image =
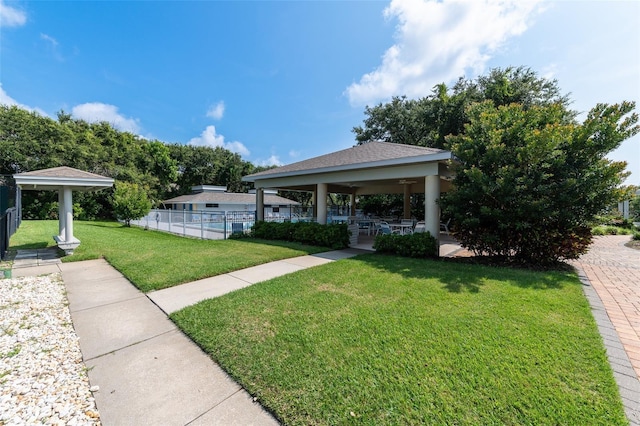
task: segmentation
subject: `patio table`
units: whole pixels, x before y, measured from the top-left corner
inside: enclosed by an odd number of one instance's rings
[[[397,230],[402,234],[404,235],[408,229],[412,229],[414,225],[410,224],[404,224],[394,223],[389,225],[392,230]]]

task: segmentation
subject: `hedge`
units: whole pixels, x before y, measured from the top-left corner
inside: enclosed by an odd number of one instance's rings
[[[417,233],[405,235],[395,234],[384,234],[376,236],[373,247],[377,252],[394,254],[406,257],[424,258],[429,257],[438,257],[439,254],[437,240],[428,232],[423,233]]]
[[[270,240],[280,240],[296,242],[317,246],[328,247],[332,249],[342,249],[348,247],[350,234],[346,224],[333,224],[323,225],[313,222],[272,222],[258,221],[252,228],[250,235],[251,237]]]

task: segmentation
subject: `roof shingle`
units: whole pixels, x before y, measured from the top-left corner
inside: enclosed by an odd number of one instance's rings
[[[294,163],[246,176],[248,177],[256,177],[295,172],[310,171],[327,168],[354,165],[364,165],[377,162],[382,161],[424,156],[446,152],[446,151],[438,149],[409,145],[384,142],[370,142],[343,150]]]
[[[93,179],[104,179],[107,177],[66,166],[57,167],[33,171],[16,174],[15,176],[29,176],[38,177],[61,178]]]

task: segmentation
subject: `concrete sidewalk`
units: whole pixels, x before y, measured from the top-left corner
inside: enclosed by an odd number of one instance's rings
[[[206,299],[213,298],[250,285],[296,271],[342,259],[352,257],[368,251],[356,249],[346,249],[298,257],[276,261],[261,265],[188,283],[173,287],[148,293],[147,296],[168,315],[180,309]]]
[[[277,421],[169,320],[165,314],[210,297],[215,297],[246,286],[294,271],[357,255],[365,251],[350,249],[330,252],[278,261],[151,293],[149,297],[138,290],[120,273],[103,260],[61,263],[52,249],[20,252],[14,262],[13,276],[28,276],[60,272],[66,288],[72,320],[77,334],[91,385],[100,387],[94,394],[102,423],[106,425],[135,425],[148,424],[183,425],[278,425]]]

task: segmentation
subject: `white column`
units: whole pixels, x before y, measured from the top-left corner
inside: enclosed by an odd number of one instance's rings
[[[427,231],[439,241],[440,218],[439,211],[439,207],[436,203],[440,196],[440,180],[438,175],[425,176],[425,227]]]
[[[263,188],[257,188],[256,191],[256,213],[257,215],[256,220],[259,221],[264,221],[264,192]]]
[[[65,216],[65,233],[64,238],[66,242],[70,242],[74,240],[73,231],[73,214],[72,191],[70,187],[64,187],[63,190],[64,218]]]
[[[58,206],[59,228],[59,233],[58,235],[60,239],[65,239],[65,220],[66,218],[64,212],[64,193],[63,189],[58,189]]]
[[[410,201],[411,197],[410,184],[405,184],[404,187],[404,204],[403,208],[404,212],[404,219],[410,219],[411,217],[411,206]]]
[[[317,212],[317,222],[326,226],[327,222],[327,183],[318,183],[317,186],[316,196],[317,206],[316,208]]]

